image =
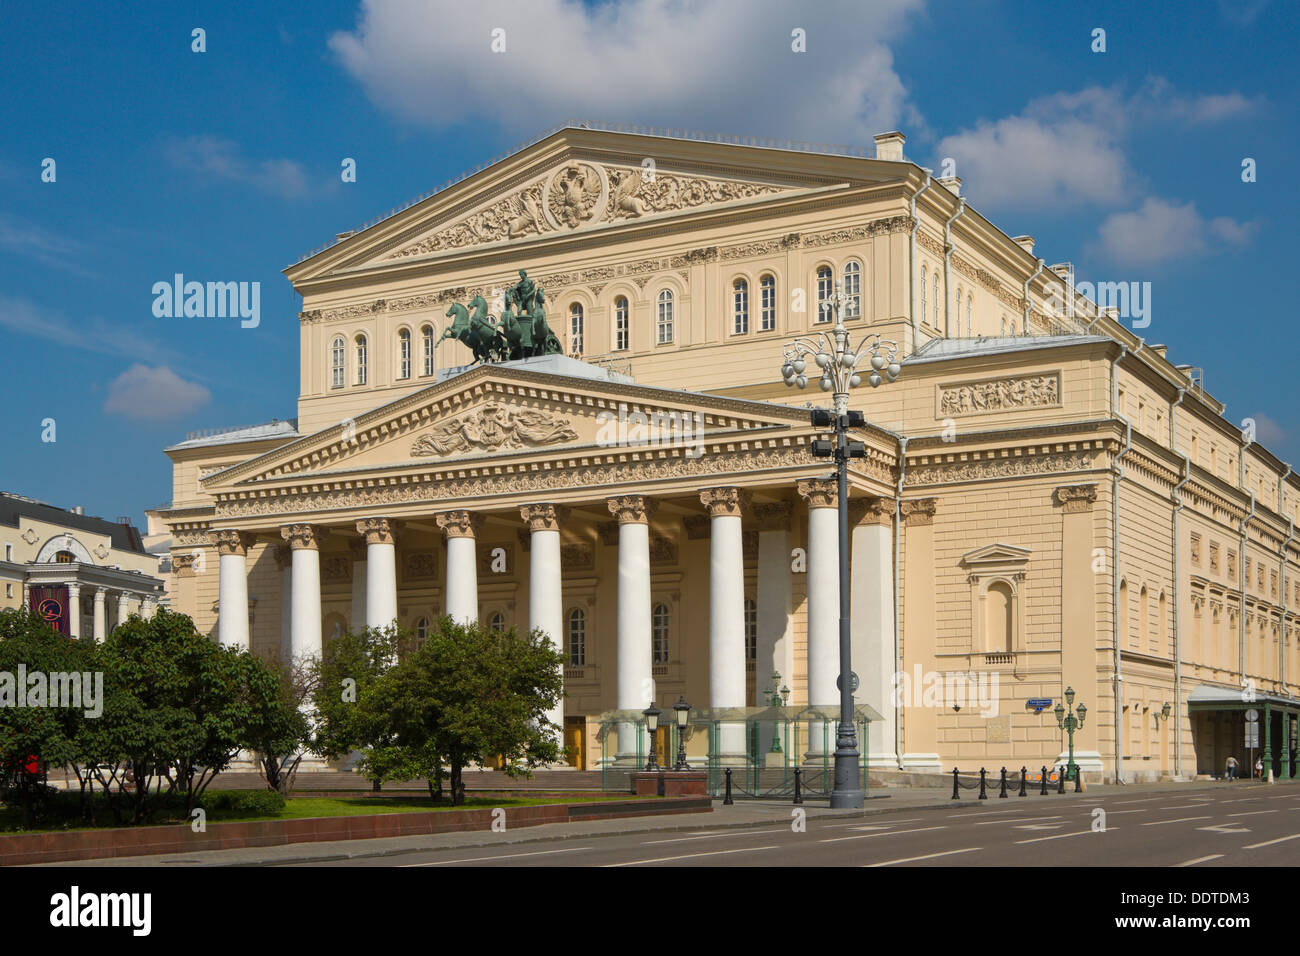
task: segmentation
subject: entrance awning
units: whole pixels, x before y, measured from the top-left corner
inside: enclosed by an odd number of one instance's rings
[[[1288,710],[1300,710],[1300,699],[1278,694],[1255,691],[1250,695],[1253,699],[1245,700],[1243,688],[1229,687],[1205,684],[1197,687],[1186,698],[1189,712],[1235,710],[1244,711],[1253,708],[1261,709],[1265,706]]]

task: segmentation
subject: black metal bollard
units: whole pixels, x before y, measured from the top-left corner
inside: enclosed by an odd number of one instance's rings
[[[1007,775],[1006,768],[1002,766],[1001,770],[999,798],[1005,798],[1008,796],[1007,789]]]
[[[1057,794],[1065,794],[1065,772],[1063,767],[1058,772],[1058,785]]]
[[[1047,786],[1047,768],[1042,765],[1040,774],[1041,786],[1040,795],[1047,795],[1048,791]]]
[[[1027,780],[1027,768],[1022,765],[1022,769],[1020,775],[1020,783],[1018,795],[1020,797],[1027,797],[1027,792],[1026,788]]]
[[[1074,784],[1075,782],[1074,792],[1078,793],[1082,792],[1081,779],[1081,772],[1079,767],[1075,764],[1074,771]]]
[[[959,783],[958,770],[955,766],[953,772],[953,789],[952,800],[959,800]]]
[[[801,777],[802,771],[800,767],[795,767],[793,772],[794,774],[794,794],[793,803],[797,805],[802,804],[803,800],[801,792]]]
[[[723,805],[733,805],[732,790],[732,768],[725,768],[725,793]]]
[[[980,777],[979,794],[978,799],[983,800],[987,799],[985,769],[981,766],[980,773]]]

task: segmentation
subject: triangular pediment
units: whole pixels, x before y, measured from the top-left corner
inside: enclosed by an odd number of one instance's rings
[[[502,365],[482,366],[207,477],[202,487],[211,492],[314,478],[351,480],[464,463],[468,466],[518,464],[533,458],[544,468],[574,455],[590,456],[629,449],[647,454],[680,453],[704,442],[730,441],[739,436],[771,436],[795,429],[806,430],[806,411],[786,406],[531,371]]]
[[[367,228],[341,236],[338,243],[286,270],[293,282],[339,273],[374,270],[494,246],[513,246],[669,217],[686,215],[851,184],[878,183],[901,177],[896,165],[859,158],[720,142],[635,135],[568,127],[494,163]]]
[[[971,569],[992,569],[1023,566],[1029,559],[1031,551],[1026,548],[999,543],[995,543],[967,552],[961,559],[962,564]]]

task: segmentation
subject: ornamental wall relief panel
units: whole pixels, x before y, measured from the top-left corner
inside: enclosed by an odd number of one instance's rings
[[[569,425],[570,419],[539,410],[512,408],[498,402],[489,402],[481,408],[433,428],[416,439],[411,446],[410,457],[429,457],[454,454],[475,449],[497,450],[516,449],[578,441],[578,433]]]
[[[1061,403],[1060,372],[936,385],[936,417],[940,418],[982,414],[1035,407],[1059,407]]]

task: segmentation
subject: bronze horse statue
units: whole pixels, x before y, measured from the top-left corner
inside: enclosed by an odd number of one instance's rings
[[[445,330],[439,341],[449,338],[457,339],[471,349],[475,358],[474,364],[487,361],[500,361],[508,357],[509,348],[493,325],[487,321],[487,301],[480,295],[470,300],[469,305],[476,310],[471,315],[465,305],[454,302],[445,314],[453,319],[452,325]]]

